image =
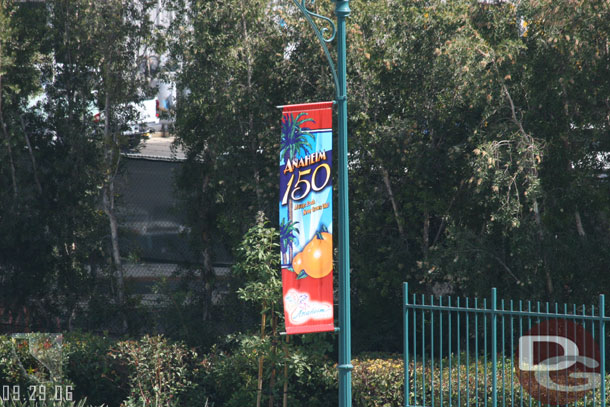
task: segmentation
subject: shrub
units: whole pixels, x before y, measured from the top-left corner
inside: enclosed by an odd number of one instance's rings
[[[33,361],[26,348],[22,345],[17,344],[14,338],[4,335],[0,336],[0,383],[3,385],[18,386],[21,388],[27,388],[28,385],[34,384],[28,376],[25,370]]]
[[[87,333],[74,332],[65,335],[64,351],[68,359],[66,374],[74,385],[74,394],[76,399],[86,398],[94,405],[105,404],[112,407],[118,407],[123,400],[129,395],[128,378],[127,368],[117,360],[109,356],[109,352],[116,343],[116,340],[103,336]]]
[[[215,404],[229,407],[235,405],[255,405],[257,388],[257,363],[260,352],[260,345],[263,345],[257,337],[251,337],[228,335],[223,343],[213,346],[210,352],[203,358],[201,380],[203,388],[212,396],[212,400]]]
[[[170,344],[165,338],[158,336],[151,337],[147,335],[137,341],[127,341],[119,342],[111,352],[111,356],[127,364],[129,371],[129,378],[130,392],[125,404],[126,406],[149,407],[167,407],[179,405],[179,396],[194,386],[192,379],[198,372],[195,363],[196,353],[179,343]]]
[[[84,399],[77,402],[73,401],[32,401],[34,400],[26,401],[14,401],[4,402],[0,401],[0,406],[5,407],[89,407],[92,405],[87,404],[87,400]]]
[[[336,370],[324,355],[327,350],[321,339],[311,343],[297,345],[281,343],[275,356],[270,352],[271,344],[269,336],[262,341],[257,335],[237,334],[239,335],[229,335],[212,349],[203,359],[200,375],[201,387],[210,397],[209,401],[219,406],[231,407],[256,405],[258,359],[262,353],[267,361],[265,366],[262,405],[267,405],[272,391],[275,399],[274,405],[281,405],[284,394],[284,368],[286,360],[288,361],[288,376],[287,397],[289,407],[328,407],[337,405]],[[275,385],[270,389],[270,376],[275,368]]]
[[[461,403],[469,406],[491,404],[492,364],[485,356],[478,356],[478,372],[475,363],[476,359],[470,359],[470,363],[465,363],[466,359],[463,353],[459,359],[455,353],[451,359],[453,369],[448,370],[449,358],[443,358],[442,380],[440,367],[437,363],[432,370],[428,361],[424,367],[419,360],[416,364],[410,361],[410,403],[416,405],[429,405],[434,398],[439,402],[442,397],[447,405],[450,399],[457,405],[458,388],[460,391]],[[365,354],[353,360],[353,403],[355,407],[389,407],[404,405],[404,375],[402,355],[382,354]],[[504,359],[499,358],[497,367],[498,403],[524,399],[526,404],[537,403],[520,385],[517,379],[511,380],[513,369],[510,358]],[[577,401],[574,405],[580,407],[595,405],[597,400],[590,393],[588,398]],[[610,391],[605,398],[610,401]],[[424,389],[424,380],[427,384]],[[610,374],[605,379],[609,380]],[[474,377],[478,377],[478,383]]]
[[[68,380],[65,374],[66,359],[63,348],[63,337],[57,334],[37,333],[29,333],[0,337],[0,382],[3,391],[2,397],[3,401],[25,399],[29,397],[40,398],[52,397],[58,392],[58,388],[72,388],[73,384]]]
[[[352,373],[353,387],[353,401],[355,406],[370,407],[381,407],[398,406],[403,405],[404,378],[403,367],[404,365],[400,355],[363,355],[359,358],[353,360],[354,369]]]

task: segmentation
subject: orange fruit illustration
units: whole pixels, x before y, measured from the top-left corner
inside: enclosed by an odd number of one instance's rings
[[[332,270],[333,265],[332,258],[333,253],[332,248],[332,234],[325,232],[318,232],[310,242],[305,247],[301,253],[303,256],[302,260],[303,268],[308,276],[315,278],[322,278],[329,274]],[[294,268],[297,273],[297,268]]]
[[[303,258],[303,252],[299,252],[294,258],[292,262],[292,265],[294,272],[299,273],[304,269]]]

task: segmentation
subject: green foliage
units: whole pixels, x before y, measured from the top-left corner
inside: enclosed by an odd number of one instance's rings
[[[206,396],[210,395],[210,401],[216,405],[233,406],[254,405],[256,400],[258,358],[263,354],[267,359],[271,354],[271,343],[269,339],[261,340],[256,336],[238,334],[228,336],[221,342],[214,346],[210,352],[203,357],[201,382]],[[337,398],[336,378],[334,374],[336,370],[323,354],[327,346],[324,341],[314,340],[315,344],[300,343],[296,346],[282,344],[283,349],[275,359],[271,359],[265,369],[265,383],[275,366],[280,372],[286,362],[290,373],[288,391],[289,406],[302,406],[323,407],[336,405]],[[283,379],[279,376],[273,391],[277,403],[283,398]],[[268,400],[269,390],[265,389],[264,403]]]
[[[444,399],[446,403],[450,399],[457,404],[458,390],[461,402],[469,405],[484,404],[491,401],[490,387],[485,388],[485,383],[490,386],[492,379],[492,365],[488,358],[481,355],[477,361],[471,358],[466,364],[466,355],[462,354],[460,358],[455,353],[451,358],[452,370],[448,370],[449,358],[443,358],[442,363],[444,367],[441,372],[439,363],[432,367],[428,362],[425,366],[420,362],[410,362],[409,372],[410,384],[410,405],[425,405],[431,401],[433,397],[437,400]],[[404,364],[401,355],[393,354],[367,353],[353,359],[353,405],[360,407],[386,407],[404,405]],[[537,403],[523,388],[514,374],[514,362],[510,357],[504,358],[498,357],[497,366],[497,381],[498,401],[503,400],[507,403],[511,400],[522,400],[526,403],[532,402]],[[589,397],[588,404],[583,400],[578,400],[577,405],[582,406],[596,403]]]
[[[47,399],[68,400],[72,399],[74,386],[66,374],[67,358],[63,348],[63,335],[40,333],[26,333],[0,337],[0,379],[4,385],[3,401],[18,400],[24,400],[32,398],[39,399]]]
[[[257,0],[246,3],[235,0],[220,2],[205,2],[193,0],[170,0],[167,5],[176,11],[177,19],[170,30],[172,63],[181,68],[177,76],[177,87],[189,90],[180,96],[175,119],[176,144],[184,148],[188,158],[177,181],[192,232],[194,250],[198,253],[209,248],[215,238],[232,247],[236,247],[244,234],[255,220],[253,215],[262,210],[272,220],[277,218],[277,164],[280,145],[280,117],[276,106],[291,102],[301,102],[315,94],[318,84],[324,83],[325,94],[330,97],[334,94],[328,86],[330,78],[312,34],[293,12],[292,5]],[[281,20],[288,23],[282,27]],[[290,52],[291,58],[284,58]]]
[[[4,312],[21,315],[22,326],[16,330],[62,328],[58,323],[73,322],[83,302],[95,296],[100,283],[98,279],[113,270],[109,255],[112,251],[108,236],[108,211],[100,211],[100,192],[104,189],[113,209],[114,192],[110,186],[118,170],[120,149],[125,141],[121,135],[126,129],[128,123],[137,119],[137,111],[129,104],[142,98],[149,89],[147,76],[139,72],[140,59],[150,37],[152,23],[148,15],[151,5],[149,1],[105,2],[52,0],[44,2],[22,2],[2,1],[0,9],[0,190],[9,192],[0,196],[0,273],[3,282],[0,288]],[[98,111],[103,111],[101,126],[92,119]]]
[[[257,223],[246,232],[241,243],[236,250],[237,262],[233,269],[233,274],[238,287],[237,292],[240,299],[250,304],[260,313],[260,326],[258,334],[241,334],[229,335],[213,346],[208,354],[204,356],[199,379],[203,393],[216,405],[231,406],[256,405],[258,396],[265,403],[277,404],[286,396],[291,406],[328,406],[336,404],[336,390],[332,373],[332,368],[327,356],[332,350],[328,335],[313,335],[291,338],[279,336],[279,331],[283,318],[281,303],[281,282],[279,274],[279,232],[270,226],[263,214],[259,213]]]
[[[187,219],[192,249],[201,263],[190,267],[199,274],[210,292],[224,284],[215,275],[212,267],[219,244],[234,250],[248,229],[255,222],[254,215],[259,210],[264,211],[272,220],[277,212],[274,187],[277,183],[274,166],[277,161],[276,148],[279,144],[275,132],[279,130],[279,125],[269,128],[281,99],[281,74],[275,69],[284,63],[282,48],[286,45],[284,33],[271,16],[277,16],[276,6],[262,0],[256,0],[248,3],[232,0],[225,2],[209,2],[194,0],[167,0],[166,6],[175,12],[176,19],[169,30],[170,64],[176,68],[176,88],[186,90],[179,93],[175,118],[175,144],[183,148],[187,157],[176,179],[182,210]],[[209,321],[213,306],[210,296],[205,294],[198,296],[203,320]]]
[[[236,336],[230,335],[218,346],[213,346],[209,354],[205,356],[201,367],[204,373],[203,382],[206,393],[211,395],[213,401],[219,405],[233,406],[246,405],[255,405],[257,384],[256,380],[258,360],[261,354],[267,354],[269,350],[269,341],[261,341],[259,337],[253,336]]]
[[[14,401],[4,402],[0,401],[0,406],[5,407],[93,407],[98,405],[88,403],[86,399],[83,399],[79,401],[56,401],[42,400]],[[104,407],[106,405],[99,405],[100,407]]]
[[[82,136],[91,128],[89,119],[72,133],[57,120],[66,112],[60,108],[60,100],[50,101],[41,96],[43,82],[49,91],[49,97],[61,97],[51,90],[57,85],[46,76],[52,72],[51,44],[52,28],[50,24],[52,7],[47,8],[45,3],[1,2],[0,17],[3,21],[0,32],[0,190],[8,192],[0,197],[0,272],[3,281],[0,290],[4,310],[16,316],[27,311],[33,326],[40,329],[56,328],[56,317],[63,318],[75,311],[82,294],[90,291],[92,282],[91,268],[104,264],[101,256],[103,235],[96,201],[98,174],[91,170],[95,167],[95,150]]]
[[[201,376],[199,366],[196,362],[196,353],[179,343],[171,343],[166,338],[146,336],[137,341],[118,341],[104,336],[76,332],[66,335],[62,351],[65,362],[63,371],[64,375],[62,385],[72,385],[72,397],[76,400],[89,400],[88,404],[115,407],[123,404],[137,406],[187,406],[202,397],[202,391],[195,380]],[[19,386],[21,394],[32,385],[40,385],[27,370],[40,368],[24,346],[16,346],[12,338],[0,337],[0,378],[5,385]],[[53,394],[54,384],[49,382],[47,394]],[[14,357],[16,351],[19,358]]]
[[[111,357],[109,353],[115,346],[116,340],[104,336],[85,333],[74,332],[66,335],[63,351],[68,361],[66,368],[66,375],[74,385],[74,395],[76,399],[88,399],[90,403],[96,405],[105,404],[109,406],[118,406],[129,395],[128,378],[128,370],[124,363]]]
[[[5,384],[10,385],[15,385],[25,389],[30,385],[35,384],[28,375],[26,368],[34,365],[34,361],[32,357],[29,353],[26,346],[23,345],[19,346],[15,340],[9,336],[3,336],[0,336],[0,381]]]
[[[361,407],[382,407],[403,405],[404,397],[404,364],[400,356],[396,355],[388,355],[375,357],[371,356],[362,355],[353,360],[354,369],[352,374],[353,384],[352,383],[354,405]]]
[[[109,354],[114,358],[120,360],[129,367],[129,377],[130,393],[125,402],[125,406],[134,407],[138,406],[165,407],[171,407],[180,405],[180,396],[193,386],[192,377],[198,373],[194,361],[197,356],[195,352],[178,343],[170,343],[164,338],[160,336],[152,337],[147,335],[137,341],[124,341],[117,343],[115,347]]]
[[[471,1],[438,1],[427,2],[363,1],[351,17],[348,57],[350,105],[350,126],[352,261],[352,285],[358,294],[353,311],[360,316],[353,329],[365,333],[354,340],[357,349],[400,349],[395,322],[399,320],[401,280],[419,285],[419,290],[437,293],[486,293],[491,286],[503,286],[510,297],[584,301],[609,286],[603,263],[609,260],[608,183],[598,177],[601,165],[609,163],[599,152],[608,150],[607,125],[602,116],[608,93],[608,51],[600,47],[599,38],[608,38],[607,7],[587,1],[575,2],[567,12],[551,1],[485,4]],[[596,276],[580,282],[578,275]],[[388,301],[375,301],[381,292]],[[368,321],[376,321],[372,330]],[[379,345],[379,335],[386,339]]]
[[[354,348],[396,350],[400,347],[400,283],[408,279],[417,291],[477,295],[499,285],[509,297],[579,302],[610,288],[610,187],[606,177],[610,145],[608,127],[610,10],[606,2],[579,0],[560,5],[551,0],[509,2],[373,0],[355,2],[348,26],[348,68],[352,287],[354,291]],[[129,104],[153,91],[145,86],[151,73],[139,70],[141,49],[167,46],[180,93],[176,115],[176,142],[188,156],[177,182],[198,263],[193,268],[208,290],[176,295],[175,301],[195,305],[179,308],[180,337],[197,337],[190,321],[213,323],[211,293],[221,285],[213,271],[215,244],[236,248],[259,210],[277,219],[277,160],[281,150],[281,122],[276,105],[332,97],[332,82],[316,40],[292,6],[265,1],[167,0],[167,7],[177,14],[166,43],[148,17],[149,1],[50,0],[46,2],[2,2],[0,6],[0,191],[0,294],[4,315],[28,328],[71,328],[84,300],[106,309],[110,318],[125,304],[107,306],[107,291],[101,290],[99,278],[117,271],[119,263],[109,255],[116,238],[108,239],[108,217],[112,218],[112,181],[118,170],[125,126],[136,114]],[[272,314],[262,327],[273,329],[274,318],[281,318],[277,277],[272,278],[278,252],[270,237],[264,245],[252,236],[240,253],[243,269],[236,268],[241,298]],[[307,144],[306,135],[290,134],[291,123],[285,122],[285,144]],[[284,250],[296,225],[283,221],[280,250]],[[312,10],[330,16],[333,2],[315,2]],[[94,110],[104,111],[108,122],[101,125],[91,120]],[[100,191],[105,191],[107,213],[100,211]],[[203,332],[206,346],[214,340]]]
[[[71,386],[72,397],[76,400],[88,399],[91,405],[101,405],[118,406],[127,395],[129,390],[127,386],[127,368],[108,356],[108,352],[116,341],[100,336],[78,333],[70,333],[63,338],[59,360],[61,364],[61,377],[49,382],[48,375],[48,362],[44,367],[40,360],[33,357],[26,342],[17,338],[5,336],[0,336],[0,380],[4,385],[17,386],[22,394],[33,386],[46,385],[46,395],[56,394],[55,385],[66,386]]]
[[[278,309],[281,303],[281,279],[279,273],[279,234],[277,230],[268,226],[268,222],[263,213],[259,213],[259,217],[256,224],[248,230],[236,251],[237,261],[233,272],[246,283],[237,291],[240,299],[263,306],[263,312],[274,303]]]

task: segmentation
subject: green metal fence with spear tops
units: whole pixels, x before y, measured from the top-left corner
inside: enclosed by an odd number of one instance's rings
[[[531,407],[545,405],[606,407],[606,324],[610,319],[605,314],[605,296],[600,294],[598,305],[545,303],[528,301],[497,300],[496,288],[492,289],[490,299],[439,297],[409,294],[408,283],[403,284],[404,360],[404,407]]]

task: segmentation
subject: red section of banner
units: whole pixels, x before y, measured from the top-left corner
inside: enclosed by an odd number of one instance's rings
[[[307,293],[309,296],[309,303],[314,304],[319,303],[323,304],[329,302],[332,304],[333,286],[333,277],[331,273],[324,277],[319,279],[307,278],[301,279],[297,279],[297,273],[282,268],[282,278],[283,288],[284,306],[287,334],[293,334],[319,332],[334,331],[334,319],[331,312],[330,318],[319,320],[312,320],[298,325],[290,322],[292,318],[290,314],[295,315],[300,311],[299,306],[303,306],[304,302],[298,303],[298,297],[296,304],[287,304],[286,297],[290,290],[295,290],[299,293]]]
[[[332,102],[282,106],[282,134],[280,158],[280,236],[283,294],[286,333],[293,334],[334,331],[334,313],[332,261],[333,257],[332,230]]]
[[[282,106],[282,111],[283,115],[291,113],[296,116],[300,113],[306,112],[308,118],[312,118],[314,122],[308,122],[306,126],[311,130],[324,129],[332,129],[332,109],[334,102],[316,102],[318,103],[300,104]]]

